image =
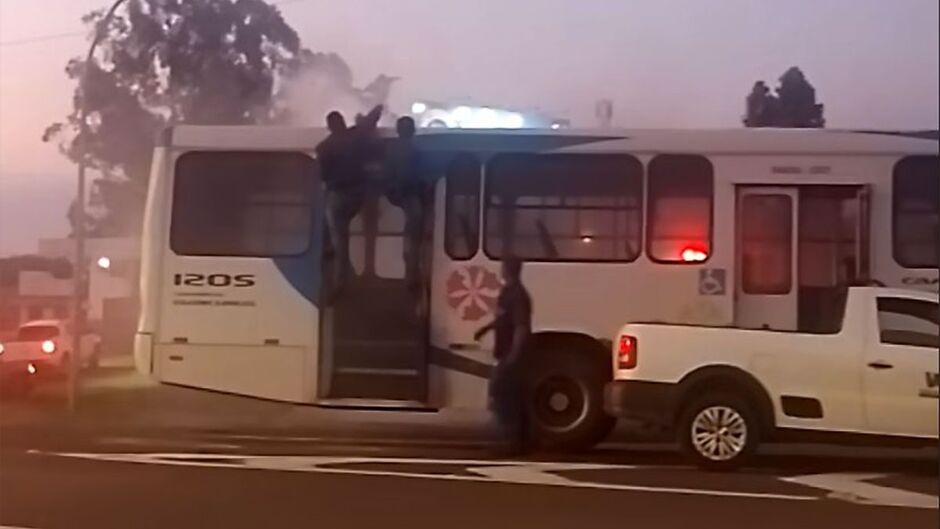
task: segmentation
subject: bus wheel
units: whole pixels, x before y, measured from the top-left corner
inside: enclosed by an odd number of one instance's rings
[[[526,397],[530,430],[534,442],[539,446],[550,450],[579,451],[590,449],[609,435],[615,424],[616,420],[605,413],[603,407],[604,368],[586,354],[580,354],[576,351],[535,351],[533,355],[537,360],[526,386]]]

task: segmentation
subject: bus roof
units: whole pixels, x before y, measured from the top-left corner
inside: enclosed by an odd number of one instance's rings
[[[756,155],[797,154],[918,155],[937,155],[940,151],[940,135],[935,131],[859,131],[820,129],[759,129],[737,128],[727,129],[563,130],[489,130],[421,129],[416,138],[419,148],[432,151],[509,152],[546,152],[553,151],[603,153],[639,153],[740,154]],[[292,150],[311,151],[328,135],[324,128],[251,126],[203,126],[181,125],[166,130],[161,145],[181,150]],[[380,134],[386,138],[395,135],[391,129],[381,129]]]

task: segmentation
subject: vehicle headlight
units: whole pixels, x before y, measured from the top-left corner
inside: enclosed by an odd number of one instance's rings
[[[0,345],[0,355],[1,355],[5,352],[5,348],[3,344],[1,342]]]
[[[56,349],[56,345],[54,341],[50,340],[45,340],[41,345],[41,349],[44,353],[48,354],[52,354]]]
[[[416,102],[412,104],[411,110],[413,114],[421,114],[427,111],[427,104],[420,102]]]

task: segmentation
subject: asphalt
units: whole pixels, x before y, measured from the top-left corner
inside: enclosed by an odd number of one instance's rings
[[[0,528],[332,527],[442,527],[675,527],[769,528],[786,527],[918,528],[938,526],[938,471],[936,450],[877,450],[837,447],[768,447],[747,469],[731,474],[706,473],[688,466],[669,445],[622,434],[592,452],[577,455],[534,454],[511,461],[493,456],[485,417],[459,414],[396,414],[312,409],[142,383],[122,368],[104,369],[89,380],[78,413],[65,413],[59,387],[50,387],[26,399],[0,401]]]

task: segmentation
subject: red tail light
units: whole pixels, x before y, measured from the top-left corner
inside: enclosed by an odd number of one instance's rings
[[[618,352],[618,369],[632,369],[637,366],[638,358],[638,342],[635,337],[628,335],[621,335],[619,339]]]

